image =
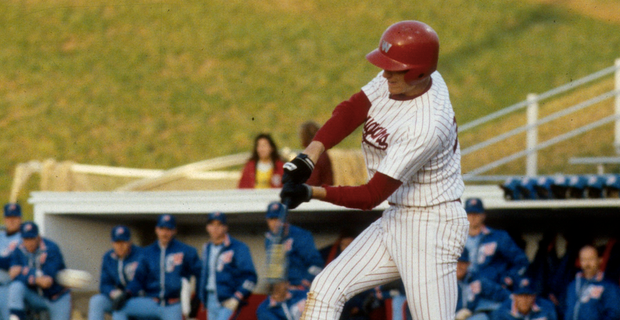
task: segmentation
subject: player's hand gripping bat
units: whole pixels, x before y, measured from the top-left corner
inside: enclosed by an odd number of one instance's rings
[[[285,198],[278,217],[279,225],[272,243],[267,252],[267,278],[269,283],[275,283],[287,280],[287,266],[286,251],[283,242],[284,234],[284,229],[287,217],[290,200],[289,198]]]

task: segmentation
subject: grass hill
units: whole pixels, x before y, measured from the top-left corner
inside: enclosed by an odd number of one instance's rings
[[[599,18],[551,1],[484,0],[406,1],[304,1],[298,0],[230,1],[162,0],[147,1],[61,0],[8,0],[0,2],[0,153],[0,198],[8,198],[13,169],[18,163],[49,158],[92,164],[165,169],[209,158],[250,150],[253,137],[261,131],[271,132],[281,147],[298,148],[297,126],[307,119],[325,122],[334,106],[358,90],[380,70],[365,61],[364,55],[375,48],[384,29],[398,20],[413,19],[427,22],[438,32],[441,42],[440,71],[448,83],[459,123],[464,123],[524,99],[527,92],[543,92],[611,65],[620,54],[617,21]],[[359,136],[347,138],[342,147],[355,148],[359,143]],[[595,5],[606,0],[583,0]],[[25,203],[27,195],[21,195],[20,202]]]

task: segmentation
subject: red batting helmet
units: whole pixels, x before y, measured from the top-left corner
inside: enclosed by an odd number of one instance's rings
[[[417,21],[401,21],[390,26],[383,34],[380,40],[379,47],[366,55],[367,60],[381,69],[392,71],[400,71],[409,70],[405,75],[405,81],[409,83],[428,76],[435,71],[437,67],[439,48],[439,40],[435,31],[429,26],[424,23]]]

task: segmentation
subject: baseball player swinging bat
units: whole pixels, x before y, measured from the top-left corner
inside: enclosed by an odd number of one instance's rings
[[[286,251],[284,247],[283,240],[284,227],[286,222],[290,200],[288,198],[283,200],[283,205],[280,210],[278,219],[279,225],[274,240],[267,253],[267,278],[269,283],[275,283],[285,281],[287,278],[286,272],[287,270]]]

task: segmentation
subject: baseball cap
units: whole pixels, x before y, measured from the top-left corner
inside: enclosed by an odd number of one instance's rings
[[[269,204],[267,208],[266,218],[268,219],[275,218],[279,218],[280,214],[280,212],[283,208],[283,204],[279,202],[275,201]]]
[[[21,207],[19,204],[15,203],[7,203],[4,207],[4,217],[21,217],[22,215],[21,211]]]
[[[519,279],[515,286],[514,293],[515,294],[524,294],[533,295],[537,293],[534,284],[529,277],[523,277]]]
[[[37,225],[33,222],[29,221],[22,224],[20,229],[21,237],[25,239],[27,239],[36,238],[39,234],[39,229]]]
[[[124,225],[120,225],[114,227],[111,232],[111,238],[113,242],[124,241],[129,241],[131,237],[131,233],[129,229],[125,226]]]
[[[224,225],[228,224],[227,223],[226,216],[221,212],[214,212],[209,214],[207,220],[207,224],[211,223],[213,221],[219,221]]]
[[[466,200],[465,207],[465,211],[468,213],[484,213],[484,208],[481,199],[477,198],[470,198]]]
[[[468,249],[464,247],[461,256],[458,258],[458,262],[465,262],[469,263],[470,262]]]
[[[176,229],[176,221],[175,217],[169,214],[164,214],[159,216],[158,221],[156,226],[161,228]]]

